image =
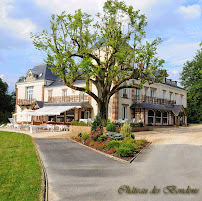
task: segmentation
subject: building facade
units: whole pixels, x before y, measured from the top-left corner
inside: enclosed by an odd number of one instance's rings
[[[76,91],[64,85],[59,76],[52,73],[48,66],[46,64],[37,66],[27,71],[26,79],[20,82],[16,83],[16,113],[20,114],[15,117],[17,122],[20,123],[28,121],[33,123],[38,122],[43,122],[62,123],[69,124],[72,120],[89,119],[93,119],[97,114],[97,104],[95,100],[84,92]],[[144,125],[150,124],[155,125],[164,125],[187,124],[187,119],[185,109],[187,106],[187,91],[177,86],[177,82],[169,79],[164,79],[163,83],[148,84],[144,84],[142,89],[122,89],[111,97],[108,110],[109,111],[108,116],[111,121],[130,120],[134,122],[143,122]],[[85,87],[85,80],[79,80],[74,83],[75,86]],[[22,112],[28,110],[33,110],[35,115],[26,115]],[[96,88],[92,83],[89,88],[96,94],[97,93]],[[139,80],[129,80],[134,84],[139,84]]]

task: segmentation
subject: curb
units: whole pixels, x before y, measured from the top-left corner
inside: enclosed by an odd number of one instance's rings
[[[114,156],[112,156],[108,154],[102,152],[98,150],[92,148],[88,146],[78,142],[72,139],[68,138],[66,139],[70,139],[69,140],[83,146],[89,149],[99,153],[106,156],[107,157],[112,159],[126,164],[130,164],[130,161],[127,161]]]
[[[147,148],[149,148],[147,147],[153,143],[151,141],[147,146],[143,148],[140,152],[131,159],[130,162],[131,164],[137,157],[138,156],[139,156],[141,152]]]
[[[43,177],[43,185],[42,196],[42,200],[44,201],[48,201],[48,178],[46,170],[42,160],[39,153],[38,148],[34,140],[33,138],[33,140],[36,150],[37,155],[40,161],[42,167]]]

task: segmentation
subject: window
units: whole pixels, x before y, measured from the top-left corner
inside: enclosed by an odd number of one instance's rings
[[[174,99],[173,98],[173,93],[170,93],[170,100]]]
[[[146,87],[145,90],[145,96],[147,96],[148,89]]]
[[[162,113],[160,111],[156,111],[156,124],[162,124]]]
[[[26,90],[26,99],[33,99],[33,87],[27,87]]]
[[[148,113],[148,123],[154,124],[154,111],[153,110],[149,110]]]
[[[151,97],[154,97],[155,95],[155,90],[151,89],[150,91],[151,93]]]
[[[127,106],[123,106],[122,113],[123,111],[122,115],[122,119],[127,119]]]
[[[90,112],[88,111],[83,111],[85,110],[81,111],[81,119],[89,119],[90,117]]]
[[[168,112],[163,112],[163,124],[166,125],[168,124]]]
[[[123,97],[127,97],[127,89],[125,87],[123,90]]]
[[[165,99],[166,97],[166,91],[163,91],[162,98]]]
[[[48,97],[52,97],[52,90],[51,90],[49,91],[48,92]]]
[[[63,96],[67,96],[67,90],[63,90]]]
[[[135,91],[135,95],[140,95],[140,89],[137,89],[136,87]]]

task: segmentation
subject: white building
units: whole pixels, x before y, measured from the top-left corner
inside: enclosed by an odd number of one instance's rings
[[[37,123],[46,122],[68,124],[73,120],[94,118],[97,113],[97,105],[95,100],[88,95],[82,92],[73,90],[70,88],[64,85],[59,76],[52,73],[46,64],[37,66],[27,71],[26,80],[16,83],[16,113],[20,113],[16,117],[16,121],[20,123],[28,121],[35,124]],[[184,108],[187,108],[187,91],[177,86],[177,82],[165,78],[163,83],[157,83],[150,85],[145,83],[142,89],[124,89],[113,95],[109,104],[109,119],[112,121],[123,119],[131,120],[132,118],[136,122],[143,122],[144,125],[150,123],[154,125],[164,125],[187,124],[186,114]],[[28,109],[35,110],[35,115],[30,116],[24,115],[21,112]],[[85,80],[81,80],[74,83],[76,86],[85,87]],[[90,87],[93,92],[96,93],[96,87],[91,84]],[[134,80],[129,80],[137,85],[139,81]]]

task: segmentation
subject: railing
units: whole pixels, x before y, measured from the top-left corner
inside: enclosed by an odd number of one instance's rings
[[[62,96],[48,97],[48,102],[51,103],[57,103],[72,102],[89,102],[89,96],[87,95],[72,95],[68,96]]]
[[[172,105],[176,104],[176,101],[175,100],[171,100],[160,98],[153,97],[144,95],[135,95],[135,96],[134,100],[139,103],[145,102],[148,103],[156,104],[165,105]]]
[[[17,105],[21,105],[19,106],[24,105],[30,105],[36,100],[32,99],[18,99],[17,101]]]

